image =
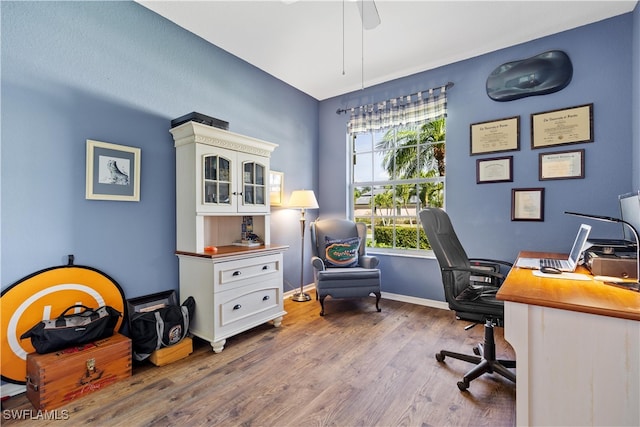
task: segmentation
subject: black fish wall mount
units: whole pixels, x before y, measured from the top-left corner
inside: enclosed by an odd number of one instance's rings
[[[573,74],[573,67],[570,59],[565,52],[558,50],[551,50],[526,59],[505,63],[496,68],[487,78],[486,87],[487,94],[491,99],[501,102],[510,101],[530,96],[547,94],[559,91],[566,87],[570,82]]]

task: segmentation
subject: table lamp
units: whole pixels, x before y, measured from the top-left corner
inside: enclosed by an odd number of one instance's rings
[[[601,221],[617,223],[621,223],[629,227],[633,233],[636,241],[636,282],[630,282],[616,283],[622,285],[631,289],[635,288],[635,290],[640,291],[640,241],[639,237],[638,232],[633,225],[628,222],[618,218],[596,215],[565,211],[564,213],[575,216],[593,219]]]
[[[312,190],[294,190],[291,195],[288,206],[291,208],[301,209],[300,223],[301,229],[301,262],[300,285],[300,291],[292,295],[292,300],[299,302],[309,301],[311,298],[309,294],[304,293],[303,289],[304,283],[304,256],[305,234],[305,209],[315,209],[319,208],[316,198]]]

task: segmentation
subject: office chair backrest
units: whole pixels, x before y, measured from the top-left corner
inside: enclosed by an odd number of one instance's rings
[[[454,230],[448,214],[443,210],[439,208],[426,208],[419,213],[420,219],[430,245],[437,259],[441,269],[455,267],[470,268],[470,261]],[[448,301],[461,293],[469,284],[470,273],[461,271],[454,272],[443,270],[442,273],[445,290],[445,296]]]
[[[366,235],[366,225],[363,223],[358,223],[345,219],[327,219],[321,220],[319,219],[310,224],[310,231],[313,255],[320,257],[321,259],[325,259],[326,243],[326,236],[330,239],[344,239],[352,237],[359,237],[360,241],[360,245],[358,251],[359,256],[365,255]]]

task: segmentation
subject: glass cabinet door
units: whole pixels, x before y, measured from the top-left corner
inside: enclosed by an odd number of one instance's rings
[[[231,205],[231,196],[231,164],[230,160],[220,156],[214,155],[205,155],[203,158],[204,180],[203,191],[204,189],[203,199],[203,203],[209,205]]]
[[[265,166],[255,162],[249,161],[243,163],[243,202],[245,206],[250,205],[263,205],[266,203],[265,196],[266,189],[265,180]]]

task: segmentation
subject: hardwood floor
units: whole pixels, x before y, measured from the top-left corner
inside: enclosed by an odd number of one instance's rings
[[[315,301],[299,303],[286,299],[285,304],[286,315],[280,328],[265,324],[227,340],[224,352],[214,354],[208,343],[194,338],[194,354],[161,368],[147,363],[134,366],[133,376],[58,409],[67,411],[69,425],[183,426],[188,425],[261,426],[515,426],[515,385],[497,375],[486,375],[472,382],[468,392],[460,392],[455,384],[473,365],[448,358],[439,364],[433,355],[441,349],[471,353],[473,346],[483,338],[483,328],[480,324],[468,331],[464,331],[465,322],[456,320],[451,311],[388,300],[381,300],[382,313],[376,313],[374,299],[334,300],[327,298],[325,318],[319,316],[320,305]],[[10,411],[31,410],[36,413],[24,394],[3,402],[3,425],[59,425],[61,421],[33,420],[29,422],[10,419]],[[496,328],[497,355],[501,358],[514,358],[513,350],[504,341],[501,328]]]

